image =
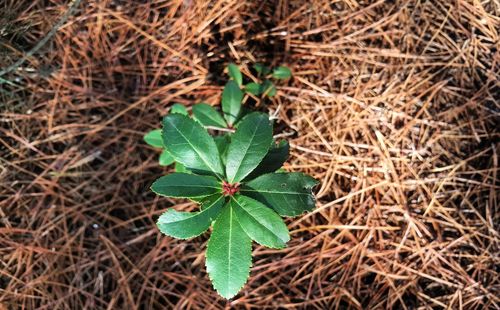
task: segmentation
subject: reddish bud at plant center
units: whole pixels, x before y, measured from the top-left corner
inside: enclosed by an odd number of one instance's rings
[[[232,196],[236,193],[239,192],[240,187],[240,183],[236,183],[232,184],[225,181],[223,181],[222,186],[222,191],[224,196]]]

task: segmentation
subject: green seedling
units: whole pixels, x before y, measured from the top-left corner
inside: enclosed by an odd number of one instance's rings
[[[263,81],[261,82],[251,82],[245,85],[244,88],[246,92],[256,96],[265,96],[272,97],[276,95],[277,91],[275,85],[271,82],[270,78],[281,80],[289,79],[292,75],[291,70],[287,67],[283,66],[279,66],[272,69],[261,64],[257,63],[253,67],[257,74],[257,77]]]
[[[230,63],[227,68],[228,73],[231,79],[227,82],[222,93],[221,108],[222,106],[222,114],[214,107],[205,103],[199,103],[192,106],[192,117],[206,128],[222,130],[229,129],[228,133],[234,128],[238,126],[238,123],[248,111],[243,107],[242,102],[245,93],[241,89],[243,86],[243,76],[237,65]],[[168,166],[175,163],[175,168],[177,172],[187,171],[181,164],[176,163],[174,159],[164,147],[161,138],[161,129],[154,129],[146,134],[144,137],[145,142],[151,146],[162,150],[159,159],[160,166]],[[262,84],[254,83],[249,83],[243,87],[246,91],[255,95],[263,95],[274,96],[277,90],[270,80],[264,80]],[[275,68],[272,72],[272,76],[279,79],[291,78],[291,71],[286,67],[281,66]],[[183,105],[176,103],[170,108],[170,114],[178,113],[179,114],[188,115],[188,111]],[[259,76],[265,76],[271,74],[271,69],[257,63],[254,67]]]
[[[199,204],[201,209],[196,212],[182,212],[170,209],[160,216],[157,222],[158,229],[166,235],[176,238],[187,239],[198,236],[213,226],[206,252],[206,269],[215,289],[223,297],[228,299],[234,297],[245,284],[249,276],[252,258],[252,240],[266,247],[280,249],[285,247],[290,238],[287,227],[280,216],[296,216],[313,209],[315,204],[312,188],[319,183],[309,176],[302,173],[289,173],[277,171],[288,158],[288,145],[285,140],[277,144],[273,141],[273,130],[267,114],[253,112],[243,117],[239,122],[234,134],[212,137],[200,123],[183,114],[169,114],[163,120],[163,128],[161,132],[161,140],[165,149],[177,163],[182,164],[189,173],[171,173],[156,180],[150,188],[158,195],[175,198],[187,198]],[[224,120],[228,125],[238,120],[238,111],[232,108],[228,110],[223,104],[223,110],[232,114],[224,113]],[[219,125],[223,125],[222,118],[209,119]]]

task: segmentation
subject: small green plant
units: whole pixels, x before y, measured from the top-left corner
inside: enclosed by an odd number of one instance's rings
[[[251,82],[243,86],[243,76],[237,65],[232,63],[228,65],[227,70],[231,80],[226,83],[222,95],[222,115],[212,106],[203,102],[193,105],[192,110],[192,117],[202,125],[207,128],[230,129],[236,128],[240,119],[248,112],[242,104],[244,93],[241,88],[247,92],[256,96],[266,96],[273,97],[276,93],[276,89],[274,85],[268,78],[287,79],[291,77],[291,70],[284,66],[278,66],[272,70],[264,65],[256,63],[253,67],[258,77],[264,79],[261,83]],[[161,129],[154,129],[146,134],[144,137],[145,142],[151,146],[162,150],[159,159],[160,166],[168,166],[175,163],[175,168],[178,173],[186,170],[181,164],[176,163],[174,159],[164,147],[161,137]],[[186,115],[189,113],[183,105],[176,103],[170,108],[170,114],[176,113]],[[226,139],[226,137],[222,137],[221,139]]]
[[[289,173],[279,170],[289,155],[289,144],[284,140],[277,143],[273,138],[273,126],[267,114],[256,112],[244,113],[241,108],[242,93],[238,85],[240,80],[233,66],[228,67],[232,79],[227,83],[222,96],[222,115],[209,105],[199,104],[193,106],[193,117],[189,118],[186,111],[178,108],[163,118],[163,129],[151,131],[144,138],[151,145],[162,149],[168,158],[163,164],[176,162],[182,169],[157,179],[151,186],[152,191],[161,196],[190,199],[201,205],[198,212],[182,212],[170,209],[161,215],[157,222],[158,229],[165,235],[181,239],[189,239],[200,235],[212,227],[212,232],[207,246],[206,259],[206,268],[215,289],[223,298],[230,298],[236,295],[248,279],[251,264],[252,240],[266,247],[282,249],[290,239],[287,227],[280,216],[296,216],[314,208],[315,202],[312,188],[319,182],[304,173]],[[206,129],[229,128],[230,130],[214,131],[221,134],[212,137]]]
[[[257,73],[257,77],[263,81],[259,83],[255,82],[251,82],[245,85],[244,89],[248,93],[252,94],[256,96],[267,96],[272,97],[276,95],[276,88],[270,80],[270,78],[278,79],[282,80],[290,78],[292,75],[291,71],[288,67],[282,66],[275,67],[273,70],[261,64],[257,63],[253,67]]]

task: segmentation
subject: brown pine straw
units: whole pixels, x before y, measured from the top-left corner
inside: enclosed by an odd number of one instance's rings
[[[499,256],[499,58],[500,5],[497,0],[396,1],[185,1],[85,0],[49,42],[17,69],[1,77],[11,83],[0,83],[0,309],[277,309],[500,309]],[[169,206],[181,210],[196,210],[194,203],[157,197],[147,189],[156,178],[172,170],[157,166],[158,152],[142,142],[142,134],[160,125],[161,118],[175,101],[189,106],[202,100],[216,105],[227,77],[223,70],[230,60],[241,65],[248,79],[255,79],[250,68],[255,61],[292,67],[294,79],[280,84],[276,98],[256,101],[257,108],[276,116],[276,136],[289,138],[292,148],[286,170],[307,172],[319,180],[317,209],[303,216],[286,220],[292,237],[286,250],[274,250],[254,245],[251,279],[239,295],[227,302],[214,293],[204,268],[204,252],[209,233],[185,242],[162,236],[153,223]],[[69,1],[4,1],[0,2],[0,68],[8,68],[45,37],[68,9]],[[256,99],[247,97],[247,105]]]

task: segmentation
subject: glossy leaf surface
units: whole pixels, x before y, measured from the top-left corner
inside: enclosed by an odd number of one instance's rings
[[[170,114],[165,117],[163,121],[163,127],[162,136],[165,147],[175,160],[179,162],[192,171],[197,171],[204,174],[211,173],[221,178],[224,174],[220,157],[217,148],[213,139],[199,123],[186,116],[179,114]]]
[[[174,161],[173,157],[170,154],[166,149],[163,149],[162,153],[160,155],[159,160],[159,164],[162,166],[167,166],[175,162]]]
[[[173,209],[170,209],[160,216],[157,222],[157,226],[162,233],[169,236],[181,239],[186,239],[198,236],[207,230],[211,224],[218,216],[224,205],[224,201],[223,197],[219,195],[218,197],[207,202],[203,209],[198,212],[180,212]]]
[[[238,195],[231,199],[230,203],[234,210],[239,223],[243,229],[251,239],[264,246],[275,248],[284,248],[289,240],[290,239],[287,227],[281,218],[276,212],[259,202],[249,197]]]
[[[234,210],[230,205],[226,205],[213,225],[213,231],[208,242],[206,254],[206,268],[214,287],[221,296],[228,299],[236,295],[246,282],[249,276],[251,263],[251,239],[245,232],[237,220]]]
[[[184,115],[188,115],[188,112],[185,106],[179,103],[174,103],[176,104],[173,104],[170,110],[170,113],[173,114],[175,113]]]
[[[231,183],[238,182],[242,180],[257,167],[267,153],[272,143],[272,127],[267,115],[262,113],[251,113],[244,118],[238,126],[236,132],[232,135],[227,154],[226,170],[227,180]]]
[[[151,186],[151,190],[159,195],[163,196],[179,198],[198,198],[212,195],[221,192],[221,185],[216,178],[210,176],[206,176],[183,173],[171,173],[156,180]]]
[[[221,127],[223,128],[228,127],[224,119],[213,107],[209,105],[204,103],[196,104],[192,107],[193,114],[195,119],[199,121],[202,125],[207,126]]]
[[[286,161],[289,155],[289,145],[286,140],[282,140],[277,144],[273,143],[272,147],[261,162],[244,180],[250,180],[255,178],[261,175],[277,171]]]
[[[229,80],[225,86],[222,95],[222,107],[223,113],[228,125],[232,126],[235,123],[239,116],[241,108],[241,104],[243,97],[243,93],[240,89],[238,85],[235,81]]]
[[[144,137],[144,141],[149,145],[153,147],[159,148],[163,148],[164,147],[161,135],[161,129],[156,129],[147,133]]]
[[[313,209],[315,205],[314,197],[312,193],[312,188],[319,183],[308,175],[301,173],[269,173],[256,178],[242,185],[240,194],[248,196],[257,200],[269,207],[273,209],[279,214],[283,216],[295,216]]]
[[[228,73],[231,78],[240,86],[242,85],[243,79],[243,78],[238,66],[233,63],[232,63],[228,65]]]

